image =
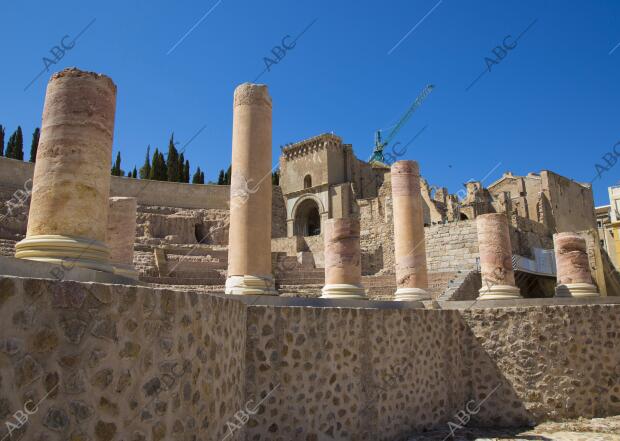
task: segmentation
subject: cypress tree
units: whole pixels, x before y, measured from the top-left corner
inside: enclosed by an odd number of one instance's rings
[[[132,176],[131,177],[135,179],[137,178],[137,170],[135,165],[132,172]]]
[[[16,144],[16,159],[23,160],[23,139],[22,130],[20,126],[19,125],[17,129]]]
[[[161,173],[159,162],[159,152],[157,148],[156,148],[152,158],[151,168],[150,179],[155,180],[160,180],[160,171]]]
[[[185,160],[185,162],[183,170],[183,182],[188,183],[189,183],[190,175],[190,165],[189,160]]]
[[[18,129],[11,135],[7,144],[6,153],[6,157],[14,159],[23,160],[23,139],[21,129],[18,125]]]
[[[4,144],[5,130],[3,126],[1,124],[0,126],[0,156],[3,156],[4,154]]]
[[[121,157],[120,150],[117,154],[115,162],[111,170],[111,174],[114,176],[124,176],[124,174],[122,170],[121,169]]]
[[[231,183],[231,175],[232,171],[231,170],[231,166],[229,166],[229,167],[225,173],[224,178],[224,184],[226,185],[230,185]]]
[[[159,158],[160,170],[160,174],[162,178],[163,179],[160,180],[165,181],[169,180],[167,169],[167,165],[164,156],[162,152],[160,152],[159,154],[160,160]]]
[[[204,172],[201,172],[200,175],[200,184],[204,184]]]
[[[154,180],[155,179],[156,169],[156,163],[158,159],[158,150],[156,147],[153,155],[149,172],[148,179]]]
[[[166,162],[167,170],[167,180],[174,182],[179,182],[179,156],[176,148],[174,144],[174,134],[172,134],[169,143],[168,150],[168,154]]]
[[[6,157],[9,158],[14,158],[14,151],[15,137],[15,133],[11,134],[8,140],[6,147]]]
[[[180,153],[178,161],[178,181],[176,182],[185,182],[184,179],[184,165],[185,161],[184,154]]]
[[[30,154],[30,158],[29,162],[33,162],[33,164],[36,160],[36,156],[39,142],[40,134],[40,129],[36,128],[33,133]]]
[[[146,156],[144,164],[140,169],[140,179],[150,179],[151,171],[150,150],[150,145],[148,145],[147,148]]]
[[[279,180],[280,174],[279,170],[277,170],[272,173],[272,185],[279,185]]]
[[[220,185],[224,185],[225,173],[223,169],[222,168],[219,172],[217,184]]]
[[[201,175],[200,167],[198,167],[192,178],[192,183],[195,184],[199,184]]]
[[[150,179],[162,181],[167,181],[167,166],[163,154],[156,149],[153,157],[151,169],[151,177]]]

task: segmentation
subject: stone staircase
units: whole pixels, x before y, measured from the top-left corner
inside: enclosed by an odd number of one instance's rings
[[[315,284],[323,286],[325,278],[325,270],[321,268],[314,268],[310,269],[304,268],[302,269],[296,269],[292,271],[285,271],[276,272],[276,286],[289,285],[311,285]]]
[[[286,276],[276,279],[277,288],[283,296],[315,297],[320,296],[320,291],[324,283],[324,269],[314,269],[290,272]],[[396,282],[394,274],[383,274],[381,275],[368,275],[362,277],[362,285],[366,288],[368,297],[375,300],[392,300],[396,289]],[[440,297],[448,289],[456,290],[463,282],[466,278],[457,272],[437,272],[428,274],[429,284],[429,291],[433,299]]]
[[[448,282],[446,287],[435,299],[439,301],[475,300],[478,296],[478,291],[481,287],[480,274],[478,270],[472,270],[470,271],[457,271],[452,279]]]

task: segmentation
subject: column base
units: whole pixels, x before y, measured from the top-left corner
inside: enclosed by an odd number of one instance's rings
[[[520,289],[514,286],[506,285],[494,285],[489,287],[485,286],[479,290],[479,294],[478,300],[498,300],[517,299],[521,299],[522,297],[520,294]]]
[[[229,276],[226,281],[225,288],[225,293],[232,295],[278,295],[278,293],[275,289],[272,275],[264,276],[244,275],[242,276]]]
[[[322,289],[322,293],[321,298],[339,299],[368,299],[365,290],[362,286],[349,284],[326,284]]]
[[[62,265],[65,268],[71,268],[75,266],[113,273],[115,268],[109,263],[109,250],[105,244],[96,240],[84,238],[61,235],[35,235],[27,237],[16,244],[15,258],[38,261]]]
[[[431,296],[426,290],[419,288],[398,288],[394,295],[395,295],[395,301],[416,301],[431,300]]]
[[[114,273],[119,275],[125,277],[135,280],[139,280],[139,273],[135,269],[133,265],[121,264],[112,264],[113,266]]]
[[[595,285],[586,283],[571,283],[567,284],[557,285],[555,289],[555,297],[601,297]]]

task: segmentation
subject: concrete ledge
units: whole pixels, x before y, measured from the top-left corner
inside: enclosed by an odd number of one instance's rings
[[[235,295],[227,295],[223,293],[210,293],[208,294],[241,302],[248,306],[301,307],[328,308],[343,308],[374,309],[423,309],[420,302],[397,301],[378,301],[359,299],[338,299],[316,298],[289,297],[275,296],[249,295],[245,296]]]
[[[130,278],[111,273],[69,265],[61,265],[44,262],[0,256],[0,276],[14,276],[24,278],[63,280],[68,280],[80,282],[92,282],[127,285],[143,285],[143,283]]]
[[[600,297],[580,298],[572,297],[556,298],[558,297],[548,298],[516,299],[504,300],[483,300],[453,301],[441,301],[437,302],[441,309],[476,309],[499,308],[533,307],[562,305],[577,305],[600,304],[620,304],[620,297],[609,296],[605,297]]]

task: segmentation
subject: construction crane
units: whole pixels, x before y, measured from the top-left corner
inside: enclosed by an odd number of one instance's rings
[[[382,138],[382,130],[377,130],[375,134],[375,144],[373,152],[369,160],[370,163],[374,162],[386,165],[385,164],[385,159],[383,153],[384,148],[389,144],[406,123],[421,104],[434,88],[434,85],[430,84],[423,89],[414,102],[383,141]]]

